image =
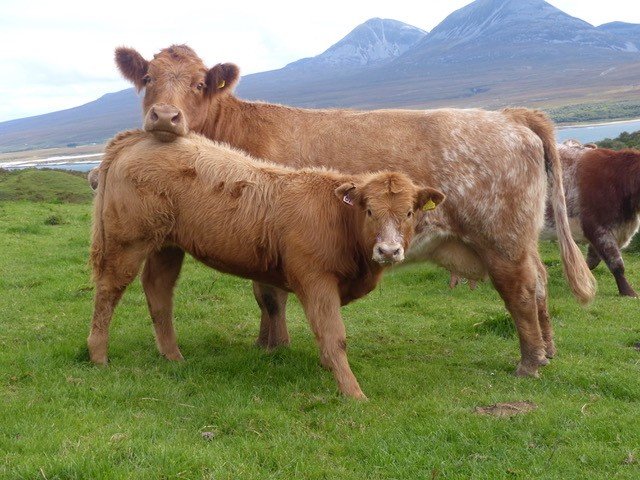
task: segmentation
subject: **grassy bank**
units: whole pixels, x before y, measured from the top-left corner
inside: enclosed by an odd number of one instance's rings
[[[638,300],[619,298],[612,276],[601,266],[596,270],[600,291],[594,304],[583,310],[571,297],[562,275],[555,244],[542,244],[543,255],[550,272],[550,303],[559,353],[538,380],[512,377],[518,353],[515,331],[495,291],[485,283],[473,292],[465,288],[449,291],[446,272],[431,266],[415,265],[392,271],[370,296],[344,308],[351,365],[370,401],[362,404],[339,397],[331,374],[321,369],[313,339],[296,299],[291,298],[288,312],[293,346],[268,354],[253,347],[259,321],[249,282],[220,274],[187,260],[178,286],[175,309],[179,341],[186,363],[169,363],[157,355],[144,296],[137,280],[126,293],[112,324],[109,367],[100,369],[89,364],[85,344],[92,307],[92,288],[87,260],[91,205],[3,200],[0,204],[0,391],[0,478],[93,479],[133,478],[244,479],[293,478],[327,479],[522,478],[639,478],[640,445],[640,368]],[[477,414],[476,407],[515,401],[533,401],[535,410],[511,418]],[[631,284],[640,287],[640,255],[625,254]],[[61,221],[52,226],[51,216]]]

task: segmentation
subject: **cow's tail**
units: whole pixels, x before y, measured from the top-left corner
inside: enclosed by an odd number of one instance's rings
[[[556,142],[553,124],[544,112],[520,108],[515,109],[506,109],[504,112],[515,120],[527,126],[542,140],[544,151],[546,171],[550,181],[550,198],[554,213],[554,217],[564,272],[573,294],[581,304],[586,304],[593,300],[596,292],[596,281],[588,267],[582,254],[572,237],[567,214],[565,196],[562,178],[562,168]]]

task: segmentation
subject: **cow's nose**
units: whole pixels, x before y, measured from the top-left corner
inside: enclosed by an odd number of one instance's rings
[[[182,112],[175,106],[168,104],[155,104],[149,110],[145,118],[144,125],[144,129],[155,134],[159,138],[164,141],[168,141],[172,140],[177,136],[181,136],[186,134],[188,130],[186,121]]]
[[[174,125],[178,124],[182,115],[179,109],[173,105],[165,104],[157,104],[152,106],[149,112],[150,119],[154,124],[161,125],[173,124]]]

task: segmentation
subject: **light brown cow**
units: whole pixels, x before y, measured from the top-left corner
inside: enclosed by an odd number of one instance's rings
[[[188,46],[173,46],[163,50],[149,62],[133,49],[117,48],[116,61],[123,75],[139,89],[144,89],[143,111],[153,113],[157,104],[176,105],[185,115],[190,129],[272,161],[297,167],[326,166],[351,173],[390,169],[404,172],[416,182],[435,186],[447,195],[448,201],[417,228],[417,234],[408,253],[414,259],[429,259],[470,279],[490,277],[515,321],[520,340],[521,358],[516,374],[538,376],[538,365],[545,365],[555,352],[552,330],[547,309],[546,272],[537,252],[538,235],[542,226],[547,185],[546,167],[552,180],[551,198],[554,205],[564,269],[573,293],[582,302],[590,301],[595,293],[595,281],[570,234],[564,203],[561,171],[552,124],[542,112],[520,109],[507,109],[499,112],[449,109],[422,111],[395,110],[363,111],[339,110],[308,110],[237,99],[231,92],[239,77],[239,69],[233,64],[219,64],[209,69]],[[254,292],[262,311],[259,344],[271,348],[289,342],[285,319],[286,293],[264,284],[254,285]]]
[[[413,235],[416,219],[423,217],[422,207],[433,208],[443,200],[444,194],[431,188],[415,186],[405,174],[385,172],[362,175],[348,175],[322,169],[296,170],[252,159],[247,155],[192,133],[169,142],[161,142],[150,133],[133,131],[120,134],[108,144],[99,172],[99,183],[94,206],[94,222],[91,255],[96,289],[94,313],[88,343],[91,361],[106,364],[109,324],[116,304],[145,261],[142,282],[153,321],[159,351],[169,359],[181,359],[172,322],[172,294],[185,251],[212,268],[268,284],[298,295],[318,342],[322,365],[332,370],[341,392],[354,398],[365,398],[347,362],[345,329],[340,314],[340,306],[365,295],[375,287],[385,266],[401,261]]]

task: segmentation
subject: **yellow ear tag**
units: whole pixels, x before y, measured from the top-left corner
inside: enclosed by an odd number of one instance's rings
[[[219,89],[222,89],[226,84],[225,80],[221,80],[217,85],[218,90]]]
[[[431,199],[429,199],[429,201],[424,204],[422,208],[423,211],[427,211],[432,210],[436,208],[436,206],[435,202]]]

